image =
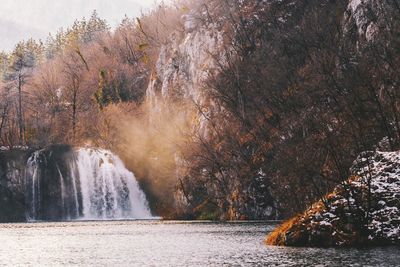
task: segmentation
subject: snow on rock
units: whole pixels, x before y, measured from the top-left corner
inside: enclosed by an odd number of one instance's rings
[[[349,2],[349,6],[353,12],[357,12],[356,11],[358,8],[362,3],[362,1],[360,0],[352,0]]]
[[[361,178],[353,182],[356,187],[365,187],[370,184],[371,194],[373,197],[370,214],[371,214],[371,220],[368,224],[368,228],[371,240],[389,240],[395,242],[400,243],[400,159],[400,152],[365,152],[356,160],[352,168],[352,172]]]
[[[387,26],[386,18],[390,12],[394,8],[393,4],[387,1],[377,0],[349,0],[349,5],[348,3],[344,24],[345,34],[351,34],[356,31],[356,38],[358,39],[365,40],[369,42],[374,41],[377,36],[378,32]]]
[[[285,223],[268,236],[266,243],[276,245],[301,246],[338,246],[361,245],[383,245],[400,244],[400,151],[396,152],[363,152],[354,163],[351,169],[352,175],[349,180],[338,186],[322,200],[316,203],[302,214]]]

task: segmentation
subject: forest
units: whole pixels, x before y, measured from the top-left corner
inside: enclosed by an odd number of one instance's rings
[[[207,0],[201,1],[181,0],[171,5],[162,3],[137,18],[126,17],[114,29],[94,11],[90,18],[78,20],[71,26],[51,35],[45,40],[24,40],[17,44],[13,51],[0,53],[0,146],[13,149],[46,147],[55,144],[65,144],[78,147],[101,147],[115,152],[135,174],[149,200],[152,210],[164,218],[236,220],[241,219],[284,219],[302,211],[350,176],[350,168],[360,153],[366,151],[395,151],[400,149],[400,4],[395,0],[371,1],[363,7],[354,7],[346,0],[275,1],[233,0]]]

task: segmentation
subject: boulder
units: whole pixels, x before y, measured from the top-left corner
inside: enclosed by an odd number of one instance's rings
[[[390,245],[400,245],[400,152],[365,152],[360,155],[351,168],[352,176],[346,181],[336,187],[333,192],[327,195],[304,212],[285,222],[267,236],[266,243],[270,245],[295,246],[316,246],[320,247],[345,246]]]

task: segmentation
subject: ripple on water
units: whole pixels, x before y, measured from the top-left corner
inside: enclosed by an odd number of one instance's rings
[[[111,221],[101,222],[92,221],[84,222],[42,223],[18,224],[0,224],[0,265],[19,266],[23,265],[34,266],[38,265],[93,266],[396,266],[400,261],[400,251],[398,247],[355,249],[286,248],[265,246],[263,242],[266,235],[274,227],[274,223],[227,223],[140,221]]]

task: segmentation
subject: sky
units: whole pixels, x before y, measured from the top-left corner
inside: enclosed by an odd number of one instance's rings
[[[145,11],[154,6],[154,0],[0,0],[0,50],[10,51],[18,41],[31,38],[38,39],[45,39],[49,33],[54,33],[61,27],[65,28],[71,26],[76,19],[80,19],[84,17],[89,18],[93,11],[96,9],[100,17],[106,19],[111,26],[115,26],[122,20],[124,16],[133,17],[140,15],[141,11]]]

